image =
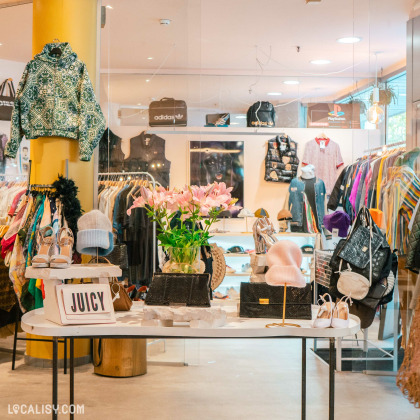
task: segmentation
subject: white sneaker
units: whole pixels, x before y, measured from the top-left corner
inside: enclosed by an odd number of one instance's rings
[[[333,313],[331,324],[332,328],[348,328],[349,324],[349,306],[347,302],[349,301],[351,306],[352,301],[350,296],[343,296],[340,300],[335,306]]]
[[[322,304],[321,304],[316,318],[313,323],[312,328],[327,328],[331,327],[333,313],[335,306],[332,300],[330,295],[327,293],[320,297]],[[328,301],[324,298],[327,297]]]
[[[250,263],[247,263],[242,265],[241,270],[244,273],[251,273],[252,271],[252,269]]]
[[[226,266],[226,273],[228,274],[232,274],[236,273],[236,270],[233,268],[227,265]]]

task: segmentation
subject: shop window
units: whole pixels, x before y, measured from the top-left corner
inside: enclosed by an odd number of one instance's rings
[[[387,107],[386,118],[386,144],[392,144],[398,142],[405,141],[406,137],[406,72],[403,72],[394,77],[389,79],[386,83],[386,87],[391,90],[394,95],[393,99]]]
[[[353,94],[346,97],[337,102],[340,103],[360,103],[360,125],[361,129],[372,129],[377,128],[368,122],[366,116],[366,112],[370,105],[369,100],[373,87],[368,87],[370,88],[365,89]]]

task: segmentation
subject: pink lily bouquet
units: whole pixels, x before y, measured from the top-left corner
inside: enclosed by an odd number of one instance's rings
[[[232,188],[227,188],[225,183],[215,183],[204,186],[186,186],[181,189],[177,188],[167,191],[162,187],[158,187],[153,191],[142,186],[141,195],[134,201],[133,206],[127,211],[130,216],[132,208],[145,207],[148,211],[148,216],[159,225],[158,239],[164,248],[194,248],[207,245],[210,237],[209,230],[221,212],[240,209],[236,204],[237,199],[231,197]]]

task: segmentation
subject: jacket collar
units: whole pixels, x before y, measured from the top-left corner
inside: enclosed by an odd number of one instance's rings
[[[78,56],[72,50],[70,44],[66,42],[61,43],[50,43],[45,45],[41,53],[36,55],[34,59],[39,59],[45,61],[53,63],[57,63],[66,61],[71,58],[75,59]],[[57,47],[61,49],[62,53],[59,57],[54,55],[50,55],[51,51]]]

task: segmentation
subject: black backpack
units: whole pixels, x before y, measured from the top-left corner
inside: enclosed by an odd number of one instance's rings
[[[248,109],[247,114],[247,127],[264,127],[268,128],[275,127],[275,110],[273,105],[269,102],[264,101],[260,101],[255,103]]]

